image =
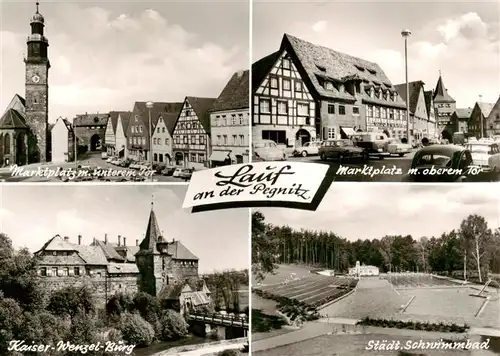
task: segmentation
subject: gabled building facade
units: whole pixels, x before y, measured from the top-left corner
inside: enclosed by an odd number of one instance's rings
[[[259,60],[252,65],[252,140],[255,142],[259,140],[271,140],[281,147],[298,147],[309,141],[316,140],[318,136],[316,121],[316,103],[297,67],[297,60],[292,57],[287,47],[282,49]]]
[[[351,136],[357,131],[383,131],[392,136],[400,137],[405,135],[405,104],[390,81],[380,67],[375,63],[341,53],[325,47],[319,46],[289,35],[285,34],[282,41],[279,57],[285,50],[296,67],[302,81],[314,100],[315,104],[314,117],[309,119],[309,123],[313,122],[319,139],[345,138]]]
[[[118,116],[115,135],[115,154],[120,158],[128,158],[127,132],[130,119],[132,112],[121,112]]]
[[[70,122],[66,119],[61,117],[57,119],[55,124],[51,130],[51,150],[52,162],[57,163],[69,162],[74,160],[75,146],[75,138],[74,131]]]
[[[433,99],[433,92],[434,91],[430,90],[428,91],[424,91],[424,95],[426,104],[426,108],[428,116],[428,138],[438,139],[437,124]]]
[[[483,138],[488,137],[487,133],[488,125],[488,118],[491,112],[495,105],[494,103],[476,102],[473,108],[468,124],[468,128],[470,136],[478,138]]]
[[[183,103],[154,102],[151,111],[146,107],[146,102],[135,102],[127,130],[127,135],[128,158],[138,161],[150,160],[150,142],[152,131],[155,127],[160,116],[165,113],[177,113],[181,110]],[[151,115],[151,127],[149,127],[149,115]]]
[[[224,88],[214,104],[210,116],[211,145],[212,149],[210,157],[210,163],[211,167],[227,164],[249,163],[249,101],[248,97],[249,91],[249,70],[234,73],[229,81]]]
[[[212,98],[186,97],[182,109],[175,125],[173,134],[174,144],[173,149],[174,159],[177,165],[181,165],[188,168],[201,169],[209,165],[209,159],[211,151],[210,132],[210,112],[216,99]]]
[[[500,95],[497,101],[494,105],[487,119],[486,125],[487,127],[487,136],[490,137],[496,136],[500,135]]]
[[[428,115],[424,89],[424,83],[421,81],[408,82],[409,90],[409,94],[410,124],[410,133],[412,136],[412,140],[420,141],[424,137],[429,137],[428,132],[428,127],[429,113]],[[406,103],[406,83],[395,85],[396,90],[401,97]]]
[[[468,127],[472,112],[472,108],[457,108],[455,112],[451,115],[451,123],[450,132],[453,134],[457,132],[464,133],[465,137],[469,137]]]
[[[30,129],[26,122],[25,101],[22,97],[16,94],[8,105],[6,110],[0,119],[0,166],[8,166],[12,164],[24,165],[29,163],[28,146],[28,142],[30,134]]]
[[[130,115],[130,112],[110,111],[105,132],[105,147],[108,157],[111,157],[117,155],[116,137],[118,121],[120,114],[125,115]]]
[[[172,136],[179,113],[180,112],[174,113],[161,113],[154,129],[153,138],[153,162],[157,164],[166,165],[171,165],[174,163],[173,158],[173,143]]]
[[[434,96],[433,98],[435,110],[437,117],[437,122],[438,132],[441,138],[447,139],[451,143],[453,139],[452,135],[453,133],[453,124],[451,120],[451,116],[456,110],[456,101],[449,95],[444,83],[440,73],[434,92]]]

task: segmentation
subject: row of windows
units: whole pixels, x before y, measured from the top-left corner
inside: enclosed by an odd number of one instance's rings
[[[153,144],[158,145],[162,145],[163,140],[160,138],[153,138]],[[169,138],[165,138],[164,140],[164,144],[167,145],[169,145]]]
[[[335,104],[330,103],[329,105],[328,103],[328,114],[335,114],[336,110],[335,109]],[[346,107],[343,105],[339,105],[338,108],[338,114],[341,115],[346,115]],[[353,106],[352,109],[353,115],[357,116],[360,114],[359,109],[359,107],[355,106]]]
[[[164,133],[166,132],[166,128],[164,127],[160,128],[159,126],[157,129],[157,133]]]
[[[216,145],[221,145],[244,146],[245,144],[245,136],[243,135],[232,135],[232,139],[229,139],[228,135],[217,135]]]
[[[146,145],[146,138],[144,137],[129,137],[129,144],[132,145]]]
[[[366,112],[367,112],[366,116],[369,117],[387,119],[404,120],[406,116],[404,110],[398,109],[380,107],[371,105],[367,105],[366,108]]]
[[[440,108],[451,108],[451,104],[438,104],[437,107]]]
[[[279,89],[279,82],[278,77],[272,76],[269,77],[270,87],[272,89]],[[292,81],[289,79],[285,79],[283,78],[281,84],[282,82],[282,86],[283,90],[285,90],[290,91],[292,86]],[[295,92],[302,92],[303,90],[303,84],[300,80],[295,80],[294,82]]]
[[[227,126],[229,125],[229,121],[231,126],[242,125],[246,125],[243,114],[238,114],[238,116],[235,115],[237,114],[232,114],[230,119],[225,116],[227,115],[217,115],[215,119],[214,124],[216,126]]]
[[[40,270],[40,275],[43,276],[69,276],[70,274],[70,269],[69,267],[65,267],[61,268],[55,267],[49,268],[45,267],[41,267]],[[73,267],[71,270],[71,274],[76,276],[85,275],[85,271],[83,268],[77,267]],[[101,273],[99,272],[96,274],[100,277],[101,277]]]
[[[204,145],[205,143],[205,137],[202,135],[196,135],[186,136],[179,135],[175,136],[175,143],[177,144],[181,144],[181,143],[185,144],[198,145]],[[190,136],[190,141],[189,139]]]
[[[136,125],[131,127],[131,132],[134,133],[142,133],[143,131],[143,127],[140,125]]]
[[[186,157],[189,162],[198,163],[204,163],[206,159],[205,158],[205,154],[203,153],[190,153],[189,155],[185,155],[188,157]]]
[[[309,104],[305,103],[297,103],[297,116],[309,116]],[[288,114],[289,110],[288,101],[277,101],[277,114]],[[270,100],[268,99],[261,99],[259,104],[260,106],[260,113],[271,113]]]
[[[198,129],[199,127],[199,123],[197,122],[180,122],[179,125],[179,129]]]

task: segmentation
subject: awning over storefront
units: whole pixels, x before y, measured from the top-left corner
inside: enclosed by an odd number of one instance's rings
[[[210,161],[223,162],[227,159],[229,158],[230,151],[213,151],[210,157]]]
[[[353,128],[349,127],[341,127],[341,129],[344,133],[344,134],[348,136],[352,136],[355,135],[355,132]]]

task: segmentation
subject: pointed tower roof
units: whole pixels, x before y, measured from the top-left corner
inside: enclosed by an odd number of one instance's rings
[[[447,90],[444,85],[441,74],[440,73],[439,78],[434,93],[434,97],[433,99],[435,103],[455,103],[456,101],[448,94]]]
[[[140,244],[140,251],[158,252],[157,249],[158,237],[161,236],[161,232],[154,210],[154,204],[155,203],[151,202],[151,210],[145,237]]]

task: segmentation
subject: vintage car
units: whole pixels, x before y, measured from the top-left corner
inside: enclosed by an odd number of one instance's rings
[[[447,144],[449,145],[435,145],[424,147],[416,152],[412,161],[410,170],[407,174],[403,176],[403,181],[408,182],[461,182],[477,180],[480,176],[481,168],[474,164],[472,156],[470,151],[462,146]]]
[[[500,149],[498,145],[492,141],[483,141],[470,142],[465,146],[471,153],[474,164],[483,168],[484,171],[500,172]]]
[[[294,150],[293,155],[295,156],[299,156],[306,157],[312,155],[318,155],[319,153],[319,148],[321,145],[321,141],[311,141],[313,142],[308,142],[303,145],[302,147],[298,147]]]
[[[184,169],[180,169],[177,175],[176,175],[177,177],[186,180],[184,181],[190,180],[194,171],[194,169],[192,168],[182,168]]]
[[[174,167],[168,166],[162,170],[161,173],[162,175],[167,176],[172,176],[174,172],[177,169]]]
[[[385,133],[381,132],[357,132],[351,137],[355,145],[362,148],[367,151],[371,155],[375,155],[382,159],[384,154],[386,156],[386,145],[389,139]]]
[[[327,140],[323,141],[319,149],[319,155],[321,160],[325,161],[329,159],[336,159],[341,162],[348,159],[357,158],[362,158],[368,161],[369,157],[368,151],[360,147],[354,145],[353,141],[346,139],[339,139],[337,140]]]
[[[411,146],[407,144],[402,143],[401,141],[395,138],[389,138],[386,143],[384,149],[389,155],[398,155],[401,157],[411,152]]]
[[[275,142],[271,140],[261,139],[263,140],[255,140],[252,144],[253,154],[258,157],[264,161],[273,161],[286,160],[287,156],[283,149],[279,148]]]

